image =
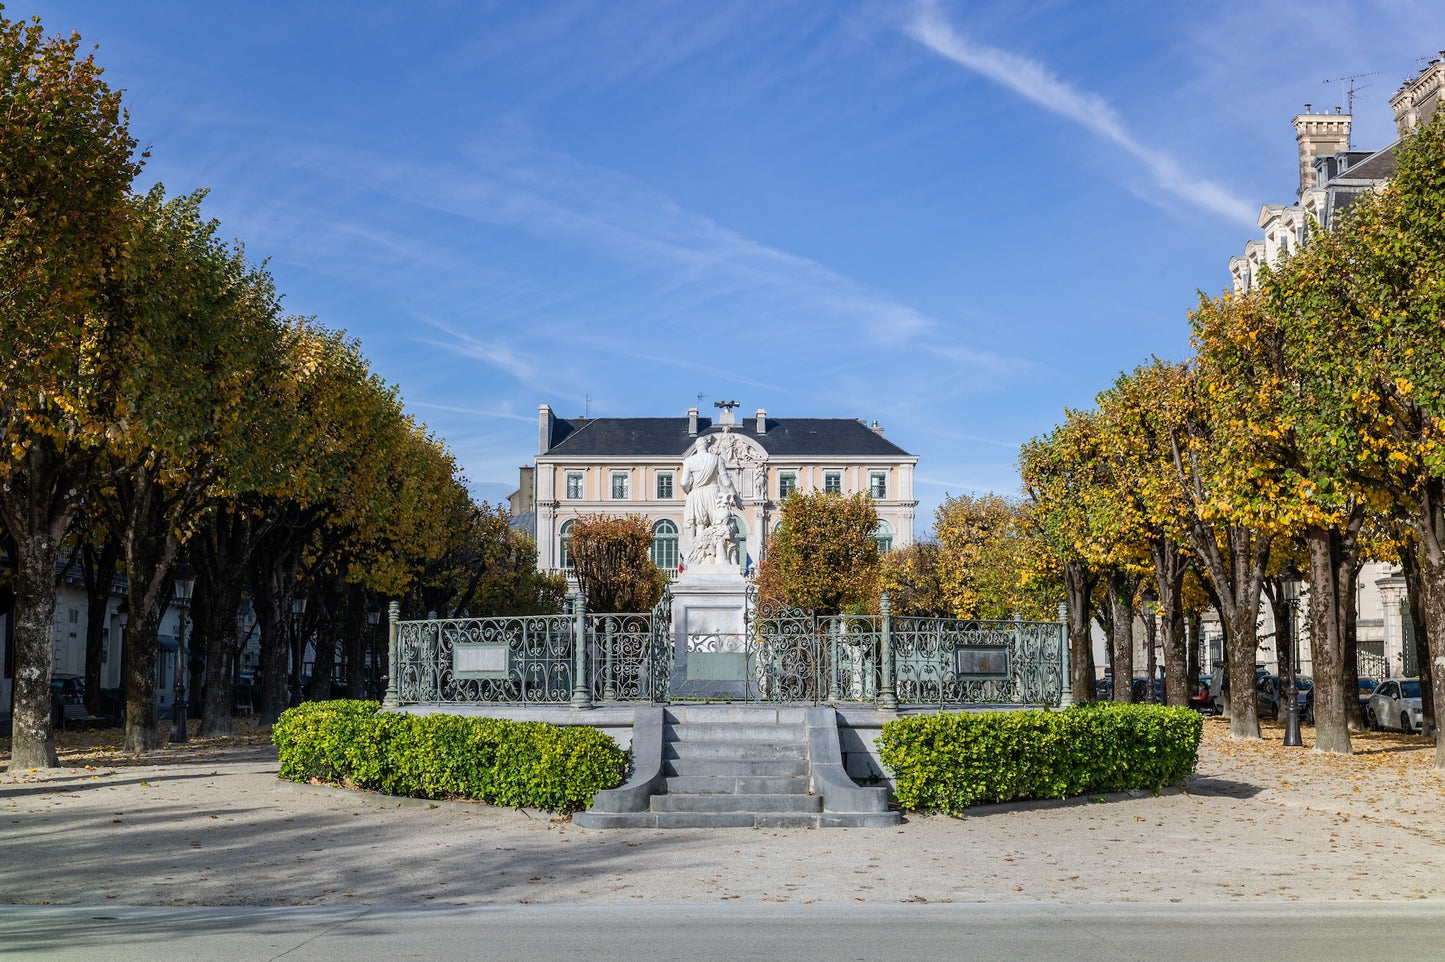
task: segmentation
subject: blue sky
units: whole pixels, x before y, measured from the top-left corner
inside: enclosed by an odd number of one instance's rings
[[[1355,96],[1355,146],[1378,147],[1394,139],[1388,100],[1421,57],[1445,47],[1445,3],[1310,0],[910,2],[631,2],[281,2],[71,0],[7,5],[7,17],[41,16],[51,32],[79,30],[127,97],[134,133],[153,151],[143,179],[177,192],[209,187],[208,212],[272,269],[288,308],[358,337],[378,373],[399,386],[410,411],[449,443],[480,498],[502,500],[535,452],[537,404],[567,415],[634,416],[683,415],[690,404],[736,398],[744,414],[877,418],[890,438],[918,456],[919,535],[946,494],[1017,490],[1016,448],[1150,355],[1184,357],[1194,290],[1220,291],[1263,202],[1291,202],[1298,182],[1292,116],[1344,103],[1337,76],[1378,71]]]

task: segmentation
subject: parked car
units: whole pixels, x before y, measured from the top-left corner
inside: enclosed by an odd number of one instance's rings
[[[1358,678],[1358,694],[1362,717],[1369,723],[1366,713],[1367,704],[1370,696],[1379,684],[1374,679],[1366,678]],[[1307,724],[1315,724],[1314,699],[1314,689],[1312,685],[1306,695],[1304,706],[1304,719]]]
[[[1222,663],[1218,663],[1213,673],[1209,677],[1209,705],[1214,714],[1222,714],[1224,696],[1228,689],[1227,666]],[[1256,679],[1268,673],[1257,665],[1256,670]]]
[[[1256,679],[1256,696],[1258,717],[1279,721],[1287,712],[1286,693],[1284,683],[1277,675],[1262,675]],[[1312,688],[1312,681],[1308,678],[1296,678],[1296,703],[1303,719],[1307,719],[1307,708],[1309,693]]]
[[[63,674],[53,675],[51,680],[52,696],[52,725],[63,728],[67,719],[85,718],[88,713],[84,704],[85,680],[83,676]]]
[[[1401,679],[1382,682],[1369,698],[1365,711],[1366,726],[1401,730],[1407,734],[1413,734],[1420,730],[1422,724],[1421,685],[1419,679]]]

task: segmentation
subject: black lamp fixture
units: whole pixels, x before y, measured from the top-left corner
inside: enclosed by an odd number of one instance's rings
[[[188,705],[186,695],[185,677],[188,663],[185,641],[187,614],[196,579],[196,571],[190,565],[183,563],[175,569],[173,576],[174,594],[176,600],[179,618],[174,688],[172,743],[184,743],[188,741]]]
[[[1302,747],[1300,728],[1300,715],[1296,679],[1299,668],[1297,629],[1298,620],[1297,609],[1303,575],[1292,562],[1280,572],[1279,579],[1286,624],[1277,627],[1276,652],[1282,669],[1283,693],[1286,703],[1285,732],[1283,744],[1288,747]]]

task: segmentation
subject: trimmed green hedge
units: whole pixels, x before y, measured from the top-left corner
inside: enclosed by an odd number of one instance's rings
[[[954,713],[917,716],[887,722],[878,741],[882,763],[896,778],[896,797],[905,809],[961,814],[968,806],[1014,800],[1067,797],[1088,793],[1144,789],[1156,792],[1161,786],[1181,783],[1194,770],[1203,726],[1200,714],[1187,708],[1090,702],[1059,711]]]
[[[280,752],[280,777],[299,782],[317,780],[401,796],[429,798],[469,798],[507,806],[533,807],[566,813],[586,808],[596,792],[619,785],[626,773],[629,755],[598,729],[441,714],[419,715],[380,713],[377,701],[339,701],[308,702],[284,712],[273,727],[272,737]]]

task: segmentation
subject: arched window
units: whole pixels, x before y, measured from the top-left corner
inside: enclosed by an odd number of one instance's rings
[[[651,551],[652,559],[657,566],[667,572],[675,572],[678,567],[679,553],[679,542],[678,529],[675,523],[666,518],[657,522],[653,528],[653,539]]]
[[[886,521],[880,519],[878,525],[875,529],[873,536],[880,554],[884,554],[892,550],[893,534],[893,530],[890,524]]]
[[[559,530],[559,541],[558,568],[572,568],[572,560],[570,556],[570,531],[573,524],[571,519],[562,524]]]

